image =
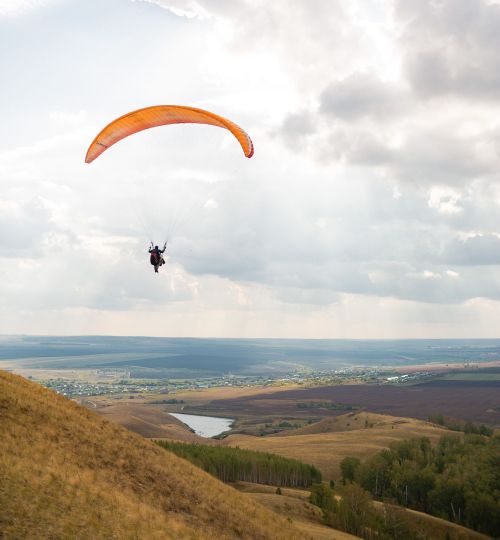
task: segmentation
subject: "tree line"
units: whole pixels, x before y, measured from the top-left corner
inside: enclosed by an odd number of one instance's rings
[[[427,437],[399,442],[362,463],[358,458],[348,457],[341,462],[341,470],[344,483],[356,483],[377,499],[391,502],[443,518],[495,537],[500,537],[500,436],[484,436],[473,434],[466,434],[463,439],[455,436],[444,436],[434,448]]]
[[[191,462],[224,482],[248,481],[249,482],[291,487],[308,487],[314,483],[321,482],[321,472],[313,466],[305,464],[298,460],[286,458],[273,454],[230,447],[214,446],[166,441],[157,441],[158,445]]]
[[[459,431],[468,434],[476,434],[488,436],[493,435],[493,429],[483,424],[479,425],[473,423],[469,421],[458,420],[441,414],[433,414],[429,416],[429,422],[445,427],[453,431]]]

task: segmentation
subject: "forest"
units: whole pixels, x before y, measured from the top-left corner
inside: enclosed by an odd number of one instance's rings
[[[166,441],[156,441],[159,446],[174,453],[206,471],[224,482],[232,482],[243,481],[289,487],[308,487],[314,483],[321,482],[321,472],[312,465],[307,465],[297,460],[285,458],[272,454],[229,447],[224,447]]]
[[[341,463],[342,478],[345,484],[355,483],[371,494],[375,499],[391,502],[440,517],[495,537],[500,537],[500,437],[466,434],[463,438],[456,436],[442,437],[434,448],[427,437],[399,442],[362,463],[355,457],[347,457]]]

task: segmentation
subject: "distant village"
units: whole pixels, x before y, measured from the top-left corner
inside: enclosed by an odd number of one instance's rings
[[[118,380],[94,382],[61,378],[53,378],[37,381],[42,385],[60,394],[70,398],[74,397],[108,395],[113,394],[136,394],[155,393],[168,394],[183,390],[196,390],[219,387],[282,386],[290,385],[325,386],[350,383],[369,384],[413,384],[438,376],[436,372],[424,371],[408,374],[394,375],[394,371],[381,370],[377,368],[349,368],[332,371],[295,371],[287,375],[245,376],[225,375],[217,377],[185,379],[135,379],[130,376],[130,372],[124,372],[122,378]],[[102,378],[110,377],[103,369],[99,374]]]

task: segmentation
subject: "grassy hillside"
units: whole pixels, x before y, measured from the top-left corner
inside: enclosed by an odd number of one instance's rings
[[[71,539],[137,538],[158,539],[224,539],[237,538],[260,539],[289,539],[306,537],[285,519],[257,504],[249,497],[223,484],[186,462],[137,435],[107,421],[88,410],[20,377],[0,371],[0,537],[7,539],[44,538]]]
[[[452,522],[424,513],[409,509],[374,501],[375,508],[383,515],[392,509],[400,512],[399,516],[404,516],[405,520],[410,524],[412,530],[422,538],[441,538],[453,540],[488,540],[490,537],[477,532]]]
[[[138,403],[122,400],[121,402],[100,408],[96,410],[100,415],[114,423],[119,424],[134,432],[139,434],[147,438],[162,438],[178,440],[195,443],[202,443],[207,444],[207,440],[194,434],[184,423],[164,411],[162,406],[156,406],[152,405],[146,406],[142,403]]]
[[[276,488],[272,486],[242,482],[238,482],[235,486],[238,490],[247,493],[255,500],[267,507],[292,519],[295,526],[313,536],[315,540],[353,540],[359,538],[349,534],[324,525],[321,509],[309,502],[310,492],[306,490],[290,488],[281,488],[282,494],[280,495],[276,494]]]
[[[231,435],[224,440],[223,444],[268,452],[272,452],[312,464],[320,470],[326,480],[340,478],[340,461],[347,456],[354,456],[364,458],[371,456],[396,441],[416,437],[428,437],[435,442],[442,436],[449,433],[449,431],[419,420],[360,412],[325,419],[315,424],[294,430],[290,430],[274,436],[260,437],[241,435]]]
[[[352,412],[335,417],[326,417],[319,421],[294,430],[289,430],[279,433],[273,436],[289,436],[306,435],[324,433],[333,433],[378,428],[395,429],[402,430],[409,428],[414,429],[420,427],[424,430],[429,430],[430,423],[410,418],[402,418],[379,414],[360,411],[361,412]]]

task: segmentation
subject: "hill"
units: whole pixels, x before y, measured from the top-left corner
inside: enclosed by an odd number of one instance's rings
[[[264,539],[282,539],[305,538],[304,534],[283,518],[189,464],[141,437],[107,421],[94,413],[48,390],[14,375],[0,371],[0,536],[5,539],[35,538],[82,539],[120,538],[177,539],[229,539],[233,538]]]
[[[325,433],[336,433],[350,431],[356,431],[362,429],[382,428],[395,429],[415,429],[420,427],[425,431],[429,429],[430,423],[409,418],[403,418],[373,413],[363,412],[352,412],[336,417],[327,417],[315,423],[311,424],[292,430],[284,431],[271,436],[290,436],[307,435]]]
[[[375,454],[395,441],[417,437],[428,437],[435,442],[442,436],[451,432],[424,421],[407,418],[401,418],[369,413],[359,412],[324,419],[314,424],[271,436],[259,437],[244,435],[231,435],[223,440],[223,444],[274,453],[303,461],[315,465],[322,473],[325,480],[338,479],[340,475],[340,463],[345,456],[365,458]]]
[[[207,444],[207,439],[200,437],[191,431],[186,425],[157,406],[146,406],[142,403],[137,403],[124,401],[115,404],[99,408],[95,411],[112,422],[119,424],[136,433],[146,438],[162,438],[178,440],[187,442]]]
[[[305,490],[289,488],[281,488],[282,494],[277,495],[275,487],[271,486],[246,482],[238,482],[235,486],[235,488],[248,494],[255,500],[276,512],[292,518],[295,526],[304,531],[314,536],[315,540],[353,540],[359,537],[331,528],[331,527],[324,525],[322,514],[320,508],[310,503],[309,498],[310,492]]]

